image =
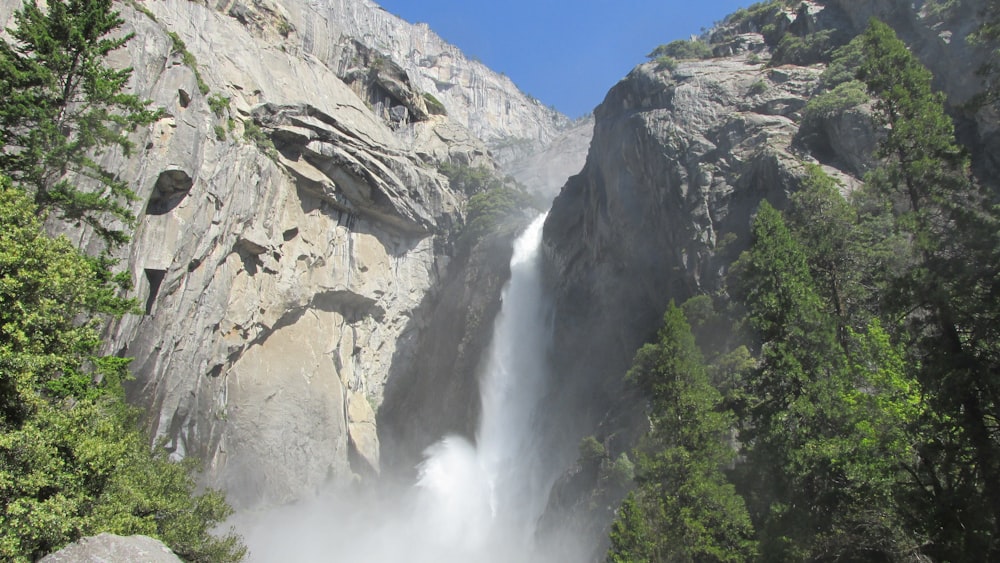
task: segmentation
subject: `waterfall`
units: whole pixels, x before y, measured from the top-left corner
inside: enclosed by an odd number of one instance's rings
[[[551,456],[540,450],[540,428],[533,423],[547,378],[546,358],[550,337],[549,311],[543,289],[540,254],[542,228],[545,216],[541,215],[516,239],[510,265],[511,277],[502,291],[502,308],[495,321],[492,341],[481,366],[481,416],[475,444],[459,436],[446,436],[426,450],[415,485],[389,498],[354,498],[340,494],[272,511],[253,526],[244,526],[251,561],[355,562],[382,563],[454,563],[472,561],[479,563],[540,563],[544,560],[534,547],[536,526],[560,469]]]
[[[525,561],[529,559],[536,523],[544,509],[553,476],[548,474],[532,421],[547,376],[546,355],[550,334],[546,301],[544,297],[539,254],[544,217],[536,218],[516,241],[510,265],[511,277],[502,293],[502,308],[495,321],[492,340],[481,375],[481,416],[475,446],[458,436],[449,436],[427,450],[427,458],[420,467],[419,498],[431,529],[429,536],[441,547],[456,550],[476,561]]]

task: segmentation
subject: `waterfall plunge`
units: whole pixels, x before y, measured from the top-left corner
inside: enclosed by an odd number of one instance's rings
[[[503,305],[494,325],[493,337],[481,378],[482,411],[475,447],[459,436],[449,436],[427,450],[427,458],[421,466],[418,484],[420,503],[431,529],[428,534],[443,548],[455,549],[478,561],[525,561],[529,558],[536,523],[544,508],[553,475],[547,475],[532,422],[547,374],[546,355],[550,333],[541,277],[539,252],[544,215],[537,218],[515,242],[510,267],[512,276],[502,292]]]
[[[503,306],[494,324],[493,338],[481,372],[482,413],[475,446],[460,436],[447,436],[427,450],[417,483],[401,496],[379,502],[328,494],[313,501],[276,509],[240,526],[251,551],[250,561],[348,562],[387,563],[453,563],[474,561],[478,563],[540,563],[544,560],[534,548],[536,526],[559,468],[540,448],[539,430],[532,422],[546,381],[546,354],[550,338],[549,317],[541,276],[539,250],[544,216],[539,216],[515,242],[511,265],[511,278],[503,290]],[[564,552],[558,561],[569,561]]]

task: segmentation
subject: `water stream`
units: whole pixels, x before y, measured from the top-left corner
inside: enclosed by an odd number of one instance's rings
[[[547,374],[546,355],[550,332],[546,302],[544,297],[539,253],[544,215],[535,220],[515,242],[511,265],[511,277],[502,294],[502,308],[494,324],[493,338],[481,377],[482,412],[475,446],[458,436],[450,436],[428,449],[417,484],[421,505],[435,533],[431,535],[440,546],[467,553],[472,561],[526,561],[530,556],[536,523],[543,511],[554,476],[546,469],[545,458],[539,450],[538,431],[532,424]],[[510,553],[513,548],[522,553]]]
[[[246,533],[251,561],[368,562],[454,563],[474,561],[478,563],[543,562],[535,545],[537,524],[560,468],[541,450],[539,429],[534,421],[547,376],[546,356],[550,338],[549,312],[542,284],[540,250],[544,215],[537,218],[515,242],[510,267],[512,276],[502,291],[502,308],[494,323],[493,338],[480,375],[482,410],[475,445],[461,436],[446,436],[426,451],[417,483],[401,494],[374,502],[369,498],[360,499],[331,494],[317,500],[273,512]]]

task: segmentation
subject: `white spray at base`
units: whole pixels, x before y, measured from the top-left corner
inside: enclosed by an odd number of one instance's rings
[[[417,483],[402,495],[384,500],[330,493],[312,501],[274,510],[239,526],[250,548],[250,561],[455,563],[473,561],[480,563],[571,561],[563,551],[557,559],[541,556],[536,544],[536,528],[559,468],[540,448],[539,428],[533,424],[547,375],[546,356],[550,340],[549,311],[543,289],[540,253],[544,215],[537,218],[515,242],[510,267],[512,276],[502,291],[502,307],[494,324],[493,338],[481,372],[481,417],[475,446],[460,436],[448,436],[426,450]]]

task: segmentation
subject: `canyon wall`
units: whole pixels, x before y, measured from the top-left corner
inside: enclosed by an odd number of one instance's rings
[[[647,423],[638,398],[623,378],[637,348],[654,337],[669,301],[720,291],[727,266],[747,247],[752,217],[761,199],[781,209],[800,185],[806,163],[819,164],[849,192],[861,184],[865,172],[874,165],[873,156],[879,133],[865,104],[827,116],[807,131],[803,127],[804,107],[819,91],[825,64],[781,64],[754,22],[728,23],[710,32],[715,55],[709,59],[642,63],[612,89],[596,111],[594,135],[583,171],[566,183],[553,205],[545,226],[545,242],[556,303],[554,364],[558,366],[549,413],[576,413],[571,417],[551,416],[547,423],[564,425],[563,440],[576,440],[592,433],[604,442],[612,457],[630,448]],[[781,25],[807,34],[826,29],[851,37],[863,31],[872,15],[885,19],[935,73],[981,170],[995,170],[997,120],[989,110],[969,111],[964,104],[982,88],[974,72],[983,59],[983,52],[966,39],[984,2],[965,2],[949,19],[930,18],[917,2],[845,1],[797,3],[783,12]],[[592,528],[584,536],[600,537],[618,500],[592,497],[600,485],[579,466],[572,466],[552,495],[548,523]]]
[[[105,154],[102,164],[129,181],[139,196],[133,240],[117,256],[132,275],[141,312],[113,322],[105,334],[108,351],[133,358],[129,399],[146,409],[149,428],[175,459],[193,456],[205,461],[205,484],[223,489],[236,507],[289,502],[331,484],[346,484],[376,477],[382,468],[378,416],[390,378],[404,371],[398,391],[448,389],[454,406],[438,403],[432,428],[462,432],[475,425],[477,388],[473,360],[488,340],[510,251],[511,231],[491,239],[489,249],[454,261],[454,242],[464,223],[468,194],[452,188],[438,167],[442,163],[498,171],[486,141],[537,149],[556,137],[569,120],[521,93],[508,79],[467,58],[424,26],[407,24],[368,1],[203,3],[180,0],[151,0],[120,4],[125,32],[136,33],[125,49],[112,53],[112,64],[134,67],[130,88],[165,112],[151,128],[137,133],[135,155]],[[442,302],[452,307],[444,341],[467,339],[461,367],[470,385],[455,386],[427,348],[442,348],[424,333]],[[91,232],[67,230],[82,248],[99,249]],[[8,22],[18,2],[0,3],[0,20]],[[404,403],[394,420],[407,420]]]

